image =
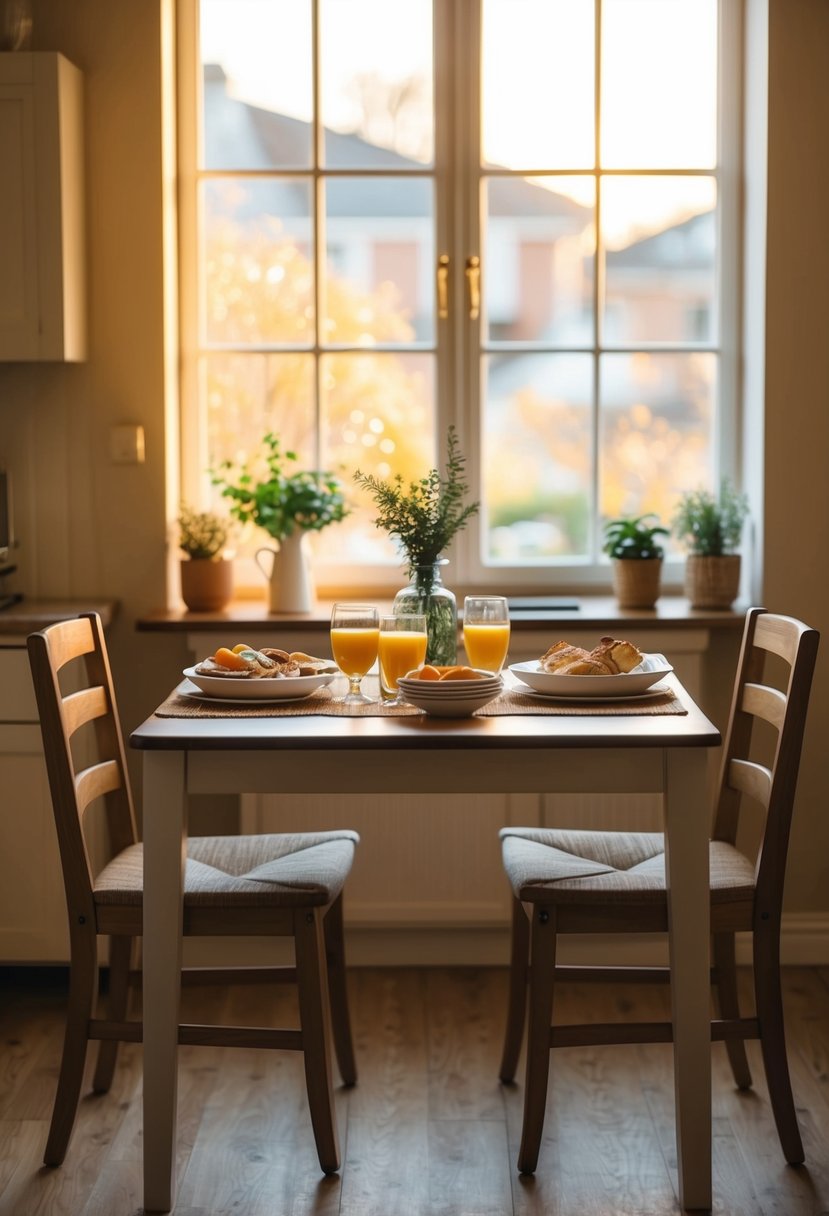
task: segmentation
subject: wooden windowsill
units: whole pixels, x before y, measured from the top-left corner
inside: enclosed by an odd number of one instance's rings
[[[686,598],[678,596],[662,596],[653,610],[621,609],[613,596],[580,595],[572,597],[521,597],[521,607],[511,607],[511,624],[513,631],[528,631],[553,624],[569,627],[586,626],[592,631],[629,629],[633,627],[661,631],[695,628],[730,632],[742,630],[746,606],[738,604],[727,610],[705,610],[691,609]],[[186,633],[213,632],[227,625],[240,629],[274,632],[288,628],[293,633],[322,634],[328,632],[332,602],[320,600],[314,612],[307,614],[285,614],[269,613],[265,602],[239,600],[219,612],[194,613],[184,609],[153,612],[136,620],[136,630],[148,632]],[[384,603],[377,599],[381,611]]]

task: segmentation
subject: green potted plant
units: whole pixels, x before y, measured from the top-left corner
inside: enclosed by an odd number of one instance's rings
[[[270,584],[270,611],[275,612],[310,612],[313,606],[313,591],[310,571],[304,545],[306,535],[341,521],[349,514],[341,481],[330,472],[293,468],[299,462],[296,453],[282,450],[279,437],[269,432],[263,438],[263,450],[258,461],[246,461],[237,466],[230,461],[223,462],[212,474],[213,482],[232,503],[231,514],[242,523],[252,523],[261,528],[278,544],[278,550],[266,546],[256,551],[255,559]],[[271,564],[269,569],[261,563],[263,559]]]
[[[605,523],[604,530],[605,541],[603,550],[612,560],[614,592],[621,608],[653,608],[660,594],[661,572],[664,550],[657,537],[670,535],[670,530],[661,524],[656,514],[651,513],[633,517],[620,517]]]
[[[447,562],[444,552],[453,538],[479,509],[479,502],[465,502],[469,487],[464,475],[465,458],[459,450],[455,427],[448,428],[445,474],[434,468],[421,478],[406,485],[400,474],[387,481],[356,471],[353,477],[373,498],[379,513],[373,524],[395,538],[406,562],[410,585],[397,593],[394,603],[394,614],[423,613],[427,619],[427,663],[454,664],[457,657],[457,607],[454,594],[442,585],[441,566]]]
[[[178,511],[179,548],[187,556],[180,562],[182,599],[190,611],[219,611],[231,601],[233,592],[233,562],[224,552],[230,532],[230,520],[210,511],[198,512],[183,501]]]
[[[686,492],[680,498],[673,520],[674,534],[687,545],[690,551],[686,560],[685,577],[685,593],[693,608],[728,608],[737,596],[740,582],[741,558],[736,551],[741,541],[743,526],[749,513],[748,496],[736,490],[730,482],[723,479],[718,497],[704,489]]]

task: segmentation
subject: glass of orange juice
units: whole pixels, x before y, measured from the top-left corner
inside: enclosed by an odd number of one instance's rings
[[[500,596],[467,596],[464,601],[463,612],[463,640],[469,666],[497,673],[501,670],[507,655],[510,636],[510,624],[507,598]]]
[[[381,693],[384,705],[391,706],[406,704],[400,695],[397,682],[400,677],[423,666],[425,661],[427,645],[426,616],[422,614],[406,614],[394,616],[381,616],[380,621],[379,644],[379,660]]]
[[[379,632],[379,614],[376,607],[362,604],[335,603],[332,610],[330,634],[334,660],[349,682],[348,693],[340,700],[345,704],[373,704],[373,699],[362,692],[360,685],[362,680],[377,659]]]

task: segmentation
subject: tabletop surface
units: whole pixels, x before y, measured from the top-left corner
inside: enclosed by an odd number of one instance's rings
[[[434,750],[628,747],[639,748],[670,747],[712,747],[721,744],[721,735],[673,674],[666,679],[687,710],[687,714],[654,715],[622,714],[615,716],[531,716],[513,715],[443,719],[426,716],[402,717],[291,716],[220,718],[149,718],[129,737],[132,747],[142,750],[228,750],[413,749]]]

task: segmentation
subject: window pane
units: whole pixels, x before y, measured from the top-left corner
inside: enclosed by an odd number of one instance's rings
[[[601,165],[606,168],[712,168],[716,162],[717,53],[717,0],[604,0],[602,8]]]
[[[200,35],[203,72],[203,165],[210,169],[309,168],[312,162],[312,49],[310,0],[202,0],[200,7]]]
[[[594,204],[595,190],[593,178],[496,176],[485,181],[485,240],[484,279],[487,333],[490,341],[535,341],[568,345],[585,345],[593,342],[593,290],[592,261],[595,250]]]
[[[294,179],[254,180],[228,178],[202,184],[204,325],[208,342],[312,344],[314,336],[311,194],[308,182]]]
[[[587,554],[592,473],[591,442],[592,359],[586,355],[491,355],[484,359],[483,476],[485,559],[513,563]]]
[[[350,497],[355,511],[340,527],[324,531],[316,541],[315,553],[335,561],[400,561],[386,534],[371,523],[377,513],[372,499],[354,484],[353,475],[357,469],[385,480],[400,474],[406,483],[424,476],[435,463],[435,372],[433,355],[362,352],[328,354],[321,359],[322,431],[325,438],[322,458],[324,466],[337,472],[351,489]]]
[[[594,95],[594,0],[483,0],[482,69],[482,154],[484,163],[513,169],[586,168],[595,164]]]
[[[321,114],[325,132],[325,164],[329,167],[406,167],[406,161],[419,165],[433,162],[434,153],[432,43],[432,0],[334,0],[321,0],[320,11]]]
[[[712,483],[714,418],[717,366],[716,355],[705,353],[685,354],[612,354],[603,356],[600,363],[601,434],[600,465],[600,508],[603,518],[653,511],[669,520],[680,492]]]
[[[219,462],[245,460],[260,451],[264,434],[273,432],[279,435],[283,449],[296,451],[306,467],[315,467],[314,421],[313,359],[309,355],[213,354],[203,357],[201,365],[202,397],[206,403],[208,466],[213,467]]]
[[[434,281],[433,189],[430,181],[390,177],[329,180],[326,186],[326,232],[327,254],[323,340],[327,344],[424,341],[433,339]]]
[[[602,184],[602,233],[605,246],[606,281],[603,341],[609,345],[629,345],[645,342],[711,342],[716,340],[716,182],[709,177],[649,177],[604,177]]]

